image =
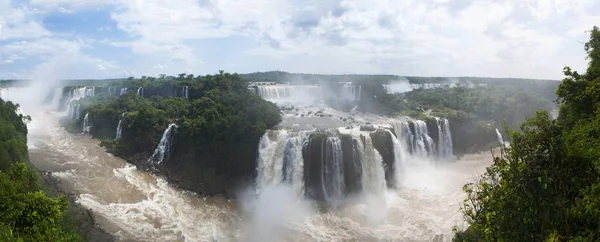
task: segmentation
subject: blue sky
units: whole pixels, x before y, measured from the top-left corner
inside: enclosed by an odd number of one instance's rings
[[[600,1],[536,0],[477,1],[459,0],[381,0],[375,1],[353,0],[84,0],[0,0],[0,78],[54,79],[75,78],[104,78],[183,73],[208,74],[223,70],[241,73],[274,70],[309,73],[343,73],[417,75],[426,76],[480,76],[542,78],[561,79],[561,69],[567,65],[582,72],[586,67],[583,46],[588,37],[586,32],[595,24],[600,26]]]

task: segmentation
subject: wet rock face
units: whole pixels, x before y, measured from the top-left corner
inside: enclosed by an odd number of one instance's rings
[[[358,140],[353,139],[353,137],[349,135],[341,135],[342,147],[342,151],[344,163],[344,174],[345,184],[347,195],[357,194],[361,192],[362,188],[361,180],[362,174],[362,158],[359,150]]]
[[[317,200],[324,200],[324,195],[322,189],[322,177],[321,179],[322,169],[321,161],[323,154],[323,148],[322,144],[328,135],[324,133],[314,133],[309,138],[309,142],[304,146],[302,151],[304,163],[305,196]]]
[[[388,187],[395,187],[395,180],[394,163],[395,159],[394,152],[394,148],[391,134],[384,130],[380,129],[375,132],[370,134],[374,147],[379,153],[381,155],[384,168],[386,182]]]
[[[368,125],[361,125],[360,127],[360,131],[367,131],[372,132],[376,130],[376,128],[372,125],[366,124]]]

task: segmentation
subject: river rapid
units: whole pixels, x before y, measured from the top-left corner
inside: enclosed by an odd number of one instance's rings
[[[461,190],[462,185],[476,179],[491,162],[490,153],[467,155],[458,161],[439,163],[416,162],[405,164],[400,189],[386,190],[383,196],[363,196],[350,199],[336,209],[325,211],[316,208],[311,202],[297,197],[291,189],[283,186],[265,188],[258,196],[251,191],[240,192],[240,200],[230,200],[220,197],[204,198],[171,186],[162,178],[139,170],[125,161],[108,153],[87,135],[67,133],[58,123],[62,114],[52,111],[39,111],[32,114],[33,121],[29,125],[29,148],[32,163],[41,170],[48,171],[59,180],[62,189],[75,195],[78,203],[91,210],[96,216],[101,227],[121,241],[450,241],[452,225],[465,226],[458,208],[465,195]]]

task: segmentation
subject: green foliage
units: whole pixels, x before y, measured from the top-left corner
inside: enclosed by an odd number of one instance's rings
[[[584,46],[590,62],[586,74],[578,74],[567,67],[563,70],[567,77],[559,86],[557,92],[561,106],[558,121],[551,120],[547,112],[541,111],[521,125],[520,132],[510,131],[512,143],[500,157],[495,157],[493,165],[489,167],[478,183],[466,185],[463,189],[467,194],[462,211],[470,226],[465,232],[457,232],[454,241],[600,241],[600,105],[600,88],[598,84],[600,71],[600,31],[595,26],[591,32],[591,40]]]
[[[26,137],[27,131],[25,123],[30,121],[30,117],[18,113],[18,105],[0,100],[0,238],[4,241],[79,241],[78,236],[66,231],[63,227],[64,212],[68,203],[64,197],[56,198],[48,197],[41,189],[35,170],[28,168],[24,162],[28,162],[27,143]]]

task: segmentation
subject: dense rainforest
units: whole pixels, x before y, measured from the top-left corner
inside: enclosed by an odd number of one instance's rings
[[[18,105],[0,99],[0,240],[8,241],[80,241],[79,236],[71,231],[66,215],[68,203],[64,196],[56,198],[50,197],[45,193],[36,170],[29,162],[27,144],[27,131],[26,122],[30,121],[30,117],[19,114]]]
[[[182,75],[172,78],[153,78],[143,77],[139,79],[132,78],[120,84],[120,88],[127,88],[127,92],[123,95],[114,96],[109,92],[73,102],[83,106],[79,116],[64,121],[70,130],[81,132],[85,114],[89,117],[90,134],[94,137],[103,140],[102,144],[111,152],[116,154],[139,166],[166,173],[170,180],[185,189],[198,192],[204,195],[213,195],[234,187],[240,182],[252,179],[255,175],[258,142],[267,129],[274,127],[281,121],[279,110],[275,104],[266,101],[248,91],[246,82],[238,75],[221,72],[215,75],[204,76]],[[162,135],[170,124],[176,124],[174,132],[175,138],[170,150],[164,153],[166,162],[150,160]],[[121,120],[122,126],[122,134],[119,139],[115,139],[117,127]],[[226,193],[231,195],[234,190]]]
[[[546,111],[540,111],[521,125],[519,130],[509,130],[513,143],[499,154],[478,183],[468,184],[463,188],[467,194],[462,211],[470,226],[464,231],[457,232],[454,241],[600,241],[600,30],[595,26],[590,32],[590,40],[583,46],[587,54],[588,67],[585,73],[579,73],[566,66],[563,71],[565,78],[556,91],[560,106],[558,118],[554,121]]]

